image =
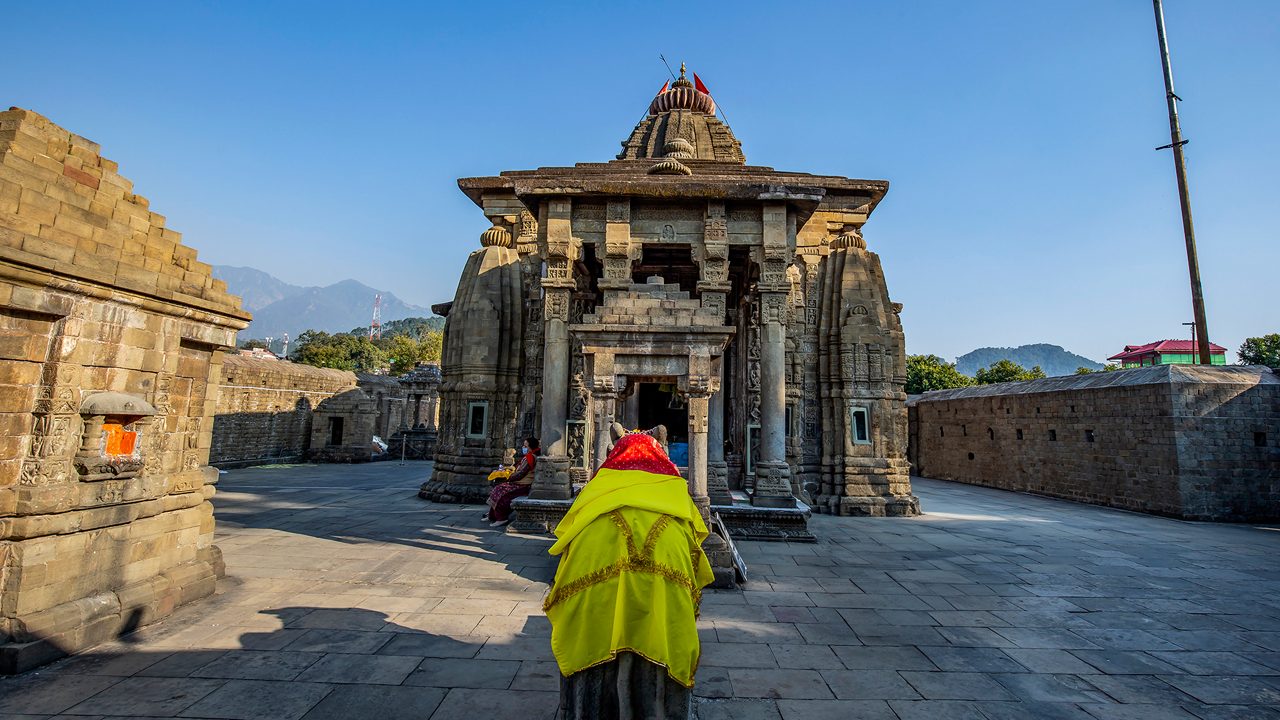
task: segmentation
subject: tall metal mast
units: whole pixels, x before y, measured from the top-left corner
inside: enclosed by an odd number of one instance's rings
[[[1171,143],[1158,149],[1171,148],[1173,152],[1188,262],[1194,315],[1196,326],[1192,331],[1197,342],[1200,364],[1212,365],[1208,330],[1195,241],[1186,172],[1186,166],[1183,148],[1187,141],[1182,138],[1176,103],[1181,99],[1175,94],[1161,0],[1153,0],[1169,115]]]
[[[369,329],[369,339],[381,339],[381,293],[375,294],[371,323]]]

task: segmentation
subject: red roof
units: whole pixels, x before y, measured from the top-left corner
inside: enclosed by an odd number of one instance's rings
[[[1126,345],[1123,351],[1108,358],[1108,360],[1124,360],[1154,354],[1177,353],[1194,353],[1198,352],[1195,342],[1190,340],[1163,340],[1141,345]],[[1212,354],[1224,353],[1227,349],[1212,342],[1209,343]]]

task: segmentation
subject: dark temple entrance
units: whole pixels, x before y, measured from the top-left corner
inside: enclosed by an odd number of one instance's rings
[[[639,429],[647,429],[662,424],[667,428],[669,449],[673,462],[680,467],[687,465],[688,421],[687,403],[674,392],[675,387],[674,383],[655,382],[640,382],[637,388]]]

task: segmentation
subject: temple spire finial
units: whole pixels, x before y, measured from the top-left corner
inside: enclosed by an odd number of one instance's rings
[[[680,69],[680,78],[685,80],[686,76],[686,64],[682,61]]]

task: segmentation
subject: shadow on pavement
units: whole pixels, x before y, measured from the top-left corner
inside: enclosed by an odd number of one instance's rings
[[[508,715],[515,711],[522,720],[552,719],[557,705],[559,676],[550,652],[550,628],[544,617],[528,617],[521,631],[502,636],[440,634],[389,621],[387,614],[368,610],[291,606],[263,610],[239,621],[261,623],[265,627],[222,640],[215,631],[204,640],[194,639],[209,627],[184,623],[161,623],[95,649],[17,677],[0,678],[0,718],[98,717],[303,719],[372,718],[379,720],[417,720]]]

